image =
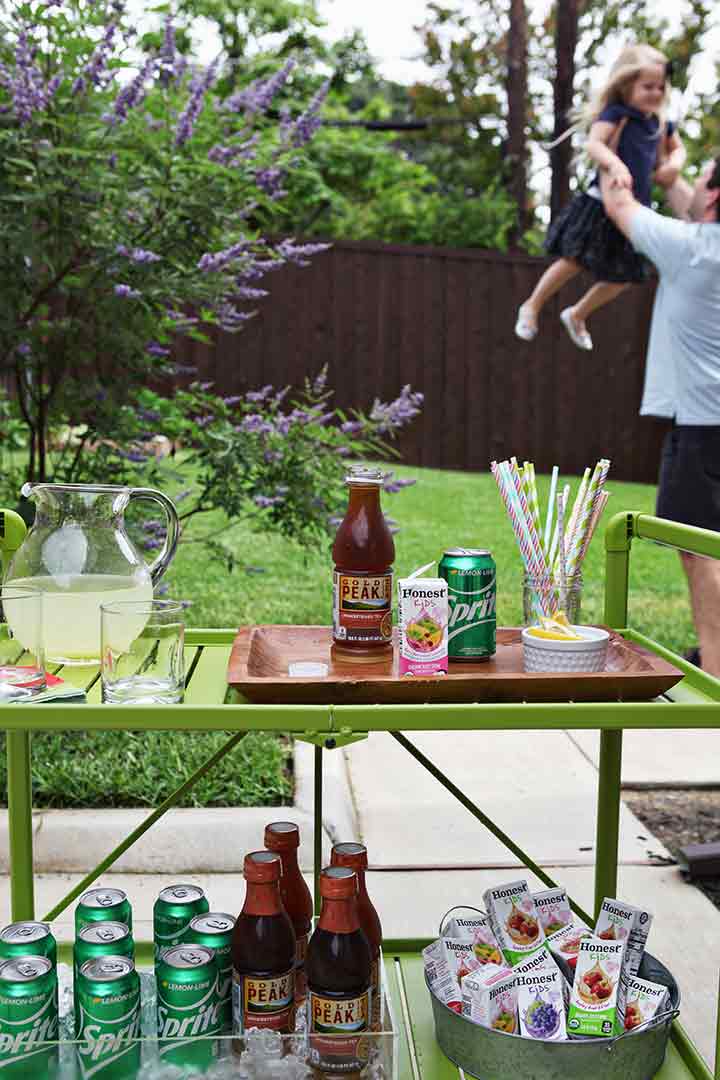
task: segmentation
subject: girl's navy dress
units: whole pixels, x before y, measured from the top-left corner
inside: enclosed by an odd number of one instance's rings
[[[599,280],[618,283],[644,281],[649,271],[647,262],[610,220],[605,213],[599,190],[599,179],[597,175],[590,191],[598,194],[581,193],[575,196],[551,223],[544,245],[548,253],[576,261]],[[647,116],[638,110],[621,104],[613,104],[603,110],[596,120],[616,124],[627,117],[616,152],[632,174],[634,197],[643,204],[649,206],[652,186],[652,175],[657,165],[659,140],[659,122],[656,116]],[[666,126],[666,135],[672,134],[673,126],[669,121]]]

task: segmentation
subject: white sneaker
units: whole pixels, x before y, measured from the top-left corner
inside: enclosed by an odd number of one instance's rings
[[[515,327],[515,333],[517,337],[525,341],[531,341],[537,336],[538,330],[537,321],[533,319],[525,309],[524,305],[521,305],[518,311],[517,319]]]
[[[586,351],[591,351],[593,347],[592,339],[584,324],[579,324],[573,319],[572,312],[572,308],[566,308],[560,314],[560,319],[566,329],[569,336],[575,345],[579,348]],[[582,325],[582,329],[578,328]]]

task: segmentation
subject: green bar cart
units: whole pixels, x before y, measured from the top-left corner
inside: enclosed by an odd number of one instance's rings
[[[397,705],[254,705],[227,701],[225,677],[234,630],[189,630],[186,638],[188,681],[185,702],[180,706],[101,706],[98,673],[82,674],[89,701],[85,706],[56,704],[3,706],[0,724],[8,734],[7,749],[13,919],[56,918],[207,771],[247,733],[256,730],[287,732],[315,743],[315,836],[321,836],[323,757],[327,750],[373,731],[389,732],[547,885],[555,883],[462,792],[441,774],[413,745],[412,732],[440,729],[467,730],[527,729],[600,730],[601,747],[597,802],[597,858],[595,872],[595,903],[616,892],[623,730],[720,728],[720,682],[627,626],[629,565],[633,540],[649,541],[720,559],[720,534],[681,525],[634,512],[616,514],[606,532],[605,622],[628,637],[667,659],[684,672],[684,678],[659,701],[632,703]],[[230,733],[226,745],[211,758],[49,912],[34,912],[33,878],[31,770],[31,734],[38,730],[218,730]],[[435,1041],[430,999],[424,981],[420,951],[427,941],[405,940],[385,942],[386,975],[400,1032],[400,1078],[404,1080],[458,1080],[461,1071],[445,1057]],[[712,1074],[680,1025],[675,1022],[666,1062],[657,1080],[720,1080],[720,1057]],[[75,683],[79,673],[64,668],[61,676]],[[319,841],[316,845],[316,876],[319,871]]]

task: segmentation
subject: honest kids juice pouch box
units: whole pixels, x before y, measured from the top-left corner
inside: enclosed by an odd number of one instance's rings
[[[513,966],[540,948],[545,948],[545,936],[532,895],[529,890],[527,881],[521,880],[488,889],[484,894],[484,904],[490,919],[493,931],[507,963]]]
[[[618,997],[617,1020],[617,1032],[630,1031],[670,1008],[670,1000],[668,988],[664,985],[630,976],[622,975]]]
[[[547,936],[560,930],[572,923],[573,917],[567,893],[564,889],[550,889],[537,892],[532,894],[544,932]]]
[[[404,676],[428,676],[448,673],[448,583],[440,578],[410,577],[398,580],[398,591],[399,675]]]
[[[460,940],[466,940],[472,943],[473,951],[480,964],[493,964],[504,965],[504,960],[492,930],[489,917],[479,915],[473,918],[463,917],[453,917],[446,925],[443,936]]]
[[[650,913],[616,899],[604,898],[594,930],[595,936],[607,940],[620,941],[627,946],[623,964],[624,974],[637,975],[647,940],[653,917]]]
[[[445,1004],[459,1012],[461,1008],[460,984],[463,976],[481,966],[474,953],[472,942],[443,937],[423,950],[423,957],[426,971],[434,993]]]
[[[516,969],[512,969],[516,980],[518,1013],[520,1028],[520,1034],[528,1038],[558,1041],[567,1039],[565,1016],[565,1002],[566,986],[564,978],[554,962],[549,957],[547,962],[526,973],[521,973]]]
[[[508,968],[494,965],[485,966],[465,976],[462,980],[462,1014],[474,1023],[510,1034],[517,1033],[517,996],[514,973]]]
[[[569,1033],[573,1035],[610,1037],[615,1032],[618,994],[625,943],[618,941],[611,941],[592,936],[581,941],[571,994],[567,1026]]]
[[[583,938],[592,936],[592,931],[583,923],[578,921],[555,932],[547,937],[547,947],[556,962],[564,961],[571,969],[575,969],[579,952],[580,943]]]

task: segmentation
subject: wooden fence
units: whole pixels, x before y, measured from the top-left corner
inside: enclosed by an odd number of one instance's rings
[[[407,382],[426,396],[423,414],[399,444],[407,463],[448,469],[487,470],[490,461],[512,455],[533,460],[539,472],[559,463],[562,472],[577,473],[603,455],[612,458],[612,474],[620,479],[655,482],[665,423],[638,417],[654,285],[634,287],[590,320],[595,351],[584,353],[570,343],[557,315],[591,283],[583,274],[547,306],[538,338],[528,345],[513,336],[517,307],[531,290],[546,263],[543,259],[464,250],[342,243],[314,258],[308,268],[283,268],[266,278],[270,296],[257,305],[258,315],[239,335],[219,335],[214,349],[192,344],[183,349],[183,360],[197,364],[201,379],[213,380],[221,393],[234,394],[266,384],[297,384],[327,363],[338,406],[368,407],[376,396],[389,401]]]

